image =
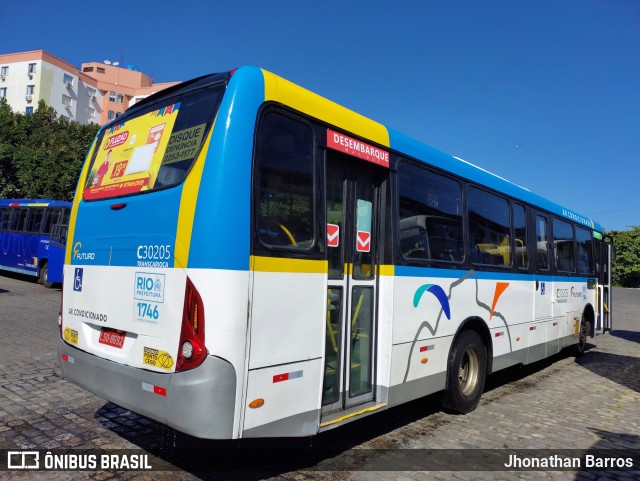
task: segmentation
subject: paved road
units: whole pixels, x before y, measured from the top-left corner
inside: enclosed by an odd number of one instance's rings
[[[229,442],[202,441],[182,434],[106,402],[63,380],[56,362],[57,315],[60,307],[60,289],[47,290],[23,277],[0,275],[0,449],[123,449],[142,448],[159,456],[160,461],[178,466],[171,472],[56,472],[57,479],[130,479],[143,480],[186,479],[233,479],[332,480],[504,479],[619,480],[640,479],[640,472],[608,470],[606,474],[582,471],[504,472],[410,471],[406,460],[416,453],[428,455],[431,449],[549,449],[640,449],[640,289],[616,289],[614,327],[612,334],[594,339],[586,355],[577,360],[565,352],[532,366],[516,367],[492,376],[477,410],[465,416],[453,415],[440,411],[439,396],[434,395],[353,423],[344,429],[337,429],[308,440],[281,440]],[[209,465],[228,461],[229,452],[235,453],[234,466],[250,467],[257,457],[273,457],[281,462],[269,471],[203,472],[175,454],[196,451]],[[364,471],[340,464],[340,459],[354,453],[367,453],[361,464],[387,462],[389,467],[400,466],[403,471]],[[52,472],[9,473],[5,472],[0,477],[11,479],[51,479]],[[330,471],[313,469],[316,463]],[[415,468],[424,470],[424,463],[417,462]]]

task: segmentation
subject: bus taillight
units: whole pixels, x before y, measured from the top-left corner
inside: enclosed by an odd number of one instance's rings
[[[185,293],[185,297],[183,315],[176,371],[185,371],[199,366],[204,360],[207,354],[205,343],[205,321],[203,301],[197,290],[189,278],[187,278]]]
[[[62,287],[60,301],[60,310],[58,318],[59,332],[60,337],[63,338],[62,320],[63,306],[64,296],[63,298],[64,286],[64,282],[63,280]]]

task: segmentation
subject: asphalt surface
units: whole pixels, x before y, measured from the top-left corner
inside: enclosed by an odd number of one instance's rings
[[[312,438],[299,440],[206,441],[190,437],[103,400],[62,379],[56,357],[57,317],[60,306],[60,289],[46,289],[25,277],[0,273],[0,450],[85,450],[76,452],[118,452],[151,453],[154,467],[161,466],[167,471],[139,471],[123,469],[79,471],[0,471],[0,479],[127,479],[144,480],[195,479],[362,480],[483,479],[488,480],[551,479],[571,480],[640,480],[640,470],[619,470],[615,468],[526,471],[478,471],[438,470],[438,458],[451,464],[447,456],[461,459],[455,469],[471,469],[470,459],[475,455],[521,450],[541,456],[569,449],[595,453],[599,450],[636,455],[635,462],[640,462],[640,289],[614,289],[614,330],[608,335],[590,339],[588,352],[577,360],[568,350],[534,365],[511,368],[489,377],[479,408],[465,416],[449,414],[440,409],[440,395],[430,396],[352,423]]]

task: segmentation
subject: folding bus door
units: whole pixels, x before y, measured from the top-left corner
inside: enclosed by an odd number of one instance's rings
[[[374,399],[375,387],[375,377],[377,278],[379,270],[376,261],[381,244],[380,221],[383,217],[379,197],[380,186],[387,171],[330,151],[326,177],[327,247],[329,265],[328,274],[324,378],[322,401],[322,415],[342,411]]]

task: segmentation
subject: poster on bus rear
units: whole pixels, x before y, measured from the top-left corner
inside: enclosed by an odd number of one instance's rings
[[[152,189],[155,183],[160,165],[180,109],[180,103],[178,102],[138,117],[113,125],[105,134],[96,154],[84,192],[84,199],[96,199],[126,195]]]

